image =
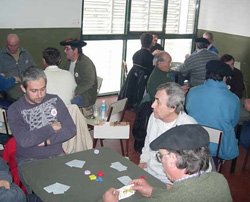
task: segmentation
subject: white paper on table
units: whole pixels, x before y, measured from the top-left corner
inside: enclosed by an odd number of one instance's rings
[[[122,184],[127,185],[128,185],[128,184],[132,179],[128,176],[124,176],[117,178]]]
[[[84,166],[85,162],[86,161],[78,160],[73,160],[68,162],[65,164],[71,167],[73,167],[82,168]]]
[[[119,171],[122,171],[127,170],[127,167],[123,165],[119,162],[115,162],[111,163],[111,166],[110,167]]]
[[[119,200],[121,200],[129,197],[135,194],[135,191],[130,189],[132,188],[131,187],[135,185],[133,184],[129,185],[123,187],[119,189],[118,188],[119,194]]]
[[[55,183],[46,187],[44,187],[44,190],[48,192],[49,193],[53,192],[53,194],[62,194],[67,191],[67,190],[71,187],[60,183]]]

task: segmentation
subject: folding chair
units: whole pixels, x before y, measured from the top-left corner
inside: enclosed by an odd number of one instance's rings
[[[0,128],[0,135],[1,143],[4,147],[7,141],[11,136],[11,132],[8,125],[7,121],[6,110],[2,108],[0,108],[0,121],[2,125]]]
[[[127,98],[125,98],[123,99],[111,104],[109,107],[108,113],[107,114],[107,118],[106,122],[111,122],[109,121],[116,122],[122,122],[126,111],[127,102]],[[127,156],[128,155],[128,151],[129,139],[127,139],[126,150],[127,150],[125,155],[122,139],[120,139],[120,143],[123,156]],[[98,140],[100,138],[95,138],[95,134],[94,132],[93,148],[95,148]],[[101,146],[103,146],[103,139],[100,139]]]
[[[219,154],[221,142],[223,132],[220,130],[212,128],[206,126],[202,126],[208,133],[210,138],[210,142],[213,143],[217,144],[218,145],[216,155],[217,160],[218,158],[218,164],[216,165],[216,169],[219,173],[221,170],[221,169],[223,161],[220,157],[219,159]]]

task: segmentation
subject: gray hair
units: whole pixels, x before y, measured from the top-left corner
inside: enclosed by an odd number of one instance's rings
[[[167,107],[172,108],[176,107],[175,111],[178,115],[181,111],[184,111],[185,96],[185,92],[183,90],[180,85],[174,82],[169,82],[162,84],[157,88],[157,92],[159,90],[165,90],[166,93],[168,97],[167,104],[166,102]]]
[[[203,36],[204,35],[209,36],[210,39],[213,40],[213,34],[210,32],[204,32]]]
[[[185,174],[192,174],[196,173],[200,171],[205,171],[208,169],[209,165],[210,152],[208,148],[209,147],[202,147],[195,149],[178,151],[168,150],[170,153],[174,153],[175,154],[177,158],[177,161],[176,165],[178,169],[184,169],[186,170]]]
[[[158,63],[160,62],[164,62],[164,57],[163,59],[164,54],[166,54],[170,56],[167,52],[163,51],[160,51],[159,53],[154,56],[153,63],[154,66],[158,67]]]
[[[36,67],[32,66],[29,67],[22,72],[21,77],[21,83],[26,90],[27,88],[27,82],[30,81],[35,81],[40,79],[41,78],[42,78],[46,81],[44,82],[47,83],[47,78],[43,70],[40,69]]]

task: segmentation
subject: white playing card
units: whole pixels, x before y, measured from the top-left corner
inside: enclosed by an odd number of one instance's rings
[[[121,200],[129,197],[135,194],[135,191],[130,189],[132,188],[130,187],[134,186],[134,184],[130,184],[132,185],[129,185],[122,187],[119,189],[118,188],[119,194],[119,200]]]

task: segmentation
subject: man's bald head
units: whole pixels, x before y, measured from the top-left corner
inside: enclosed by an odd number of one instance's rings
[[[161,70],[167,72],[170,70],[172,58],[170,57],[172,56],[168,55],[170,54],[164,51],[160,51],[157,55],[156,54],[153,60],[153,64]]]
[[[10,34],[7,36],[6,43],[6,47],[11,54],[15,54],[18,50],[19,49],[20,41],[18,35],[14,34]]]

